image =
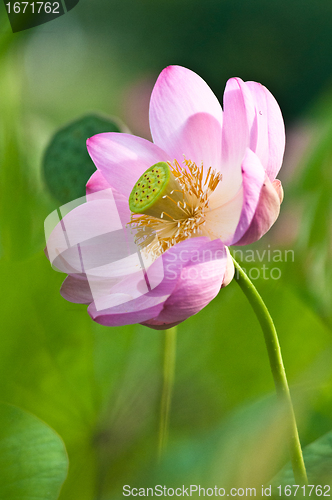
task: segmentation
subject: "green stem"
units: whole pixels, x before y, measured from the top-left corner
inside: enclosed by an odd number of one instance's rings
[[[168,436],[169,420],[171,401],[174,380],[176,349],[176,335],[177,327],[170,328],[172,329],[165,330],[164,349],[163,385],[161,402],[160,415],[159,442],[159,458],[161,458],[165,450]]]
[[[268,353],[271,369],[276,389],[277,395],[287,411],[291,436],[290,443],[290,449],[291,461],[296,483],[302,485],[307,485],[308,481],[300,443],[298,431],[293,407],[290,393],[282,358],[280,346],[275,326],[268,310],[263,300],[255,287],[241,267],[233,258],[235,269],[235,279],[238,283],[246,296],[255,313],[260,324],[263,332]]]

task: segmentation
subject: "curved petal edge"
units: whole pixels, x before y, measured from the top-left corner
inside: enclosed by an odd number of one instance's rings
[[[280,206],[282,199],[283,193],[280,181],[278,179],[272,183],[267,176],[266,176],[260,195],[259,201],[252,221],[248,229],[241,239],[234,244],[239,245],[246,245],[254,242],[258,240],[267,232],[277,219],[280,211]]]

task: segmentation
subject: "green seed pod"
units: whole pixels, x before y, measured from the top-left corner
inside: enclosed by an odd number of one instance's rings
[[[66,203],[81,197],[85,195],[85,186],[90,176],[97,170],[89,155],[86,146],[86,140],[93,135],[105,132],[122,132],[120,126],[111,118],[100,116],[96,114],[89,114],[69,124],[57,131],[51,140],[45,152],[42,164],[44,180],[51,194],[61,203]]]
[[[181,210],[177,204],[183,202],[184,198],[184,194],[180,186],[173,175],[169,166],[166,162],[159,162],[146,170],[142,176],[138,179],[131,192],[129,199],[129,207],[132,212],[138,214],[144,214],[159,218],[163,218],[165,213],[165,219],[178,219],[183,217]]]

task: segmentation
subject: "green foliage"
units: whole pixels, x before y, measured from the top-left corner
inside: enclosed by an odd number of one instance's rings
[[[329,432],[306,447],[305,447],[303,451],[308,477],[309,484],[314,485],[328,485],[332,487],[332,432]],[[279,474],[274,479],[272,483],[274,485],[281,485],[283,486],[295,484],[294,476],[290,464],[287,464]],[[326,492],[330,494],[330,490]]]
[[[52,195],[62,204],[72,201],[85,195],[85,186],[90,177],[96,169],[88,154],[86,147],[86,140],[90,137],[96,134],[106,132],[121,132],[122,128],[116,120],[95,114],[85,115],[85,116],[66,126],[55,133],[50,142],[46,150],[43,161],[43,173],[46,184]]]
[[[32,500],[36,498],[43,500],[57,500],[61,487],[67,475],[68,461],[64,444],[58,435],[44,423],[32,415],[13,406],[5,404],[0,404],[0,498],[7,500]]]
[[[247,404],[235,409],[219,424],[213,430],[186,440],[182,439],[165,457],[160,468],[156,470],[155,484],[199,484],[206,488],[215,484],[223,487],[228,491],[232,488],[238,488],[242,486],[259,488],[273,472],[282,461],[287,451],[287,445],[282,444],[286,432],[283,413],[274,396],[265,398],[254,403]]]
[[[321,107],[320,113],[315,113],[311,118],[312,122],[311,127],[314,132],[314,137],[307,147],[302,159],[291,182],[285,199],[284,210],[290,212],[294,210],[298,214],[298,236],[293,248],[297,257],[294,271],[290,275],[290,281],[296,285],[299,291],[329,325],[332,326],[332,248],[331,244],[332,238],[332,171],[331,167],[332,157],[332,104],[331,99],[325,97],[324,101],[317,107]],[[290,271],[291,267],[287,266],[286,272]]]

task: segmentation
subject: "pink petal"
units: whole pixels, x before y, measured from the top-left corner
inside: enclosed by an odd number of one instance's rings
[[[261,238],[270,228],[276,220],[279,214],[281,201],[280,194],[282,191],[280,188],[279,181],[275,184],[271,182],[267,176],[266,177],[261,190],[258,204],[253,218],[249,227],[240,240],[235,243],[237,245],[246,245],[254,242]]]
[[[270,180],[273,181],[278,173],[282,163],[285,146],[285,131],[283,119],[278,103],[270,92],[262,85],[259,83],[249,81],[245,83],[249,89],[254,100],[255,108],[255,114],[251,130],[250,143],[250,147],[257,155],[260,159]]]
[[[68,213],[62,220],[70,246],[73,246],[86,240],[114,231],[123,229],[117,210],[114,199],[109,198],[86,203],[81,205]]]
[[[86,198],[88,202],[100,199],[114,199],[121,222],[124,228],[129,221],[130,221],[131,217],[131,213],[129,207],[128,197],[124,196],[117,191],[106,181],[101,172],[97,170],[90,178],[86,186]]]
[[[95,196],[92,196],[96,193],[104,192],[111,188],[110,184],[108,183],[99,170],[96,170],[92,175],[88,181],[86,185],[86,197],[87,201],[95,199]]]
[[[194,162],[199,166],[203,163],[205,173],[210,167],[215,170],[220,171],[221,161],[221,125],[213,116],[207,113],[198,113],[186,119],[187,120],[180,129],[169,148],[168,151],[172,159],[176,159],[181,165],[185,158]]]
[[[60,292],[63,298],[69,302],[85,304],[90,304],[93,300],[90,287],[88,281],[84,275],[72,275],[67,277],[64,281],[61,287]]]
[[[158,273],[162,259],[157,259],[145,275],[142,271],[131,274],[115,284],[110,283],[108,289],[104,285],[106,281],[103,274],[100,288],[98,282],[92,282],[95,300],[90,305],[88,311],[93,320],[106,326],[120,326],[124,324],[131,324],[146,320],[155,314],[160,312],[165,301],[176,285],[174,281],[163,279],[164,275],[162,275],[158,285],[151,290],[146,279],[147,274],[150,279],[155,267]]]
[[[167,316],[171,314],[170,310],[174,310],[174,314],[182,318],[170,319],[172,323],[183,320],[187,317],[197,312],[209,302],[218,292],[222,284],[225,272],[227,259],[225,248],[220,241],[211,242],[206,238],[199,237],[187,240],[166,251],[159,259],[163,261],[164,277],[160,284],[153,289],[142,295],[132,299],[133,293],[137,293],[132,288],[133,282],[130,277],[124,282],[120,283],[113,288],[111,296],[114,305],[103,310],[97,310],[94,303],[90,304],[88,311],[92,318],[99,323],[108,326],[115,326],[140,322],[145,323],[152,319],[158,323],[161,310],[167,305]],[[174,306],[169,301],[175,292]],[[197,282],[197,272],[200,279]],[[162,317],[161,322],[167,321]]]
[[[243,203],[240,218],[232,240],[226,244],[236,244],[246,232],[251,224],[257,208],[259,201],[266,174],[257,156],[248,148],[242,164],[243,188]]]
[[[134,185],[140,176],[151,166],[160,161],[170,161],[169,156],[161,149],[157,146],[146,140],[132,135],[120,133],[103,133],[94,136],[87,140],[87,145],[88,151],[94,163],[105,179],[109,184],[128,199]]]
[[[69,276],[62,285],[61,294],[67,301],[82,303],[90,303],[94,302],[95,309],[99,311],[125,302],[129,302],[136,298],[146,294],[149,290],[145,276],[152,278],[150,282],[152,286],[156,286],[162,281],[163,275],[161,272],[159,281],[157,282],[150,269],[144,271],[141,266],[137,255],[132,255],[128,258],[120,259],[108,265],[101,266],[88,270],[86,274]],[[94,253],[90,258],[100,261],[102,257],[95,246]],[[109,248],[108,255],[113,250]],[[104,251],[104,244],[101,251]]]
[[[130,324],[134,324],[146,321],[152,317],[158,315],[162,308],[165,297],[161,296],[143,295],[137,299],[125,302],[105,310],[99,311],[96,310],[94,303],[90,304],[88,308],[88,312],[94,321],[105,326],[120,326]],[[121,300],[125,297],[120,294],[114,294],[115,299],[118,295]]]
[[[190,70],[179,66],[169,66],[162,71],[158,78],[152,93],[150,103],[150,127],[154,143],[166,151],[170,153],[175,143],[185,124],[189,118],[198,113],[206,113],[211,115],[222,125],[222,109],[216,97],[202,78]],[[179,154],[190,154],[183,151]]]
[[[187,254],[188,261],[182,270],[174,291],[166,301],[162,310],[158,316],[153,318],[151,322],[147,321],[144,325],[157,329],[165,329],[184,320],[197,313],[209,303],[218,293],[223,283],[227,264],[227,254],[226,249],[220,240],[214,240],[206,243],[199,248],[197,252]]]
[[[120,326],[125,324],[129,324],[143,322],[158,315],[167,299],[175,288],[177,284],[184,263],[181,256],[190,254],[198,249],[206,239],[204,238],[197,238],[195,242],[187,240],[172,248],[159,257],[163,264],[164,276],[162,282],[155,288],[148,292],[143,292],[140,296],[133,298],[133,294],[137,291],[137,285],[135,282],[135,277],[130,277],[120,283],[112,289],[108,297],[106,297],[108,303],[114,300],[114,305],[102,310],[98,310],[95,303],[90,304],[88,311],[93,320],[106,326]],[[153,265],[158,266],[157,260]]]
[[[232,199],[240,189],[242,182],[241,164],[247,147],[249,146],[250,117],[248,115],[248,107],[251,102],[252,114],[254,111],[254,107],[250,92],[244,83],[240,78],[233,78],[227,81],[224,97],[224,118],[222,134],[222,167],[221,171],[223,176],[222,181],[219,185],[218,189],[219,195],[224,203]]]
[[[122,273],[118,281],[113,269],[111,272],[107,272],[107,268],[96,269],[89,278],[89,282],[93,296],[94,307],[97,312],[108,310],[120,305],[128,303],[130,307],[135,303],[134,301],[144,295],[148,295],[151,290],[153,292],[152,296],[156,298],[156,291],[158,292],[157,299],[158,303],[165,300],[174,287],[173,283],[166,283],[162,262],[162,259],[157,259],[151,264],[147,266],[141,266],[143,258],[141,254],[141,262],[136,254],[137,267],[135,271],[129,274],[128,272]]]
[[[170,323],[156,319],[150,319],[146,321],[140,323],[143,325],[156,330],[162,330],[169,329],[181,323],[183,321],[179,321]]]

